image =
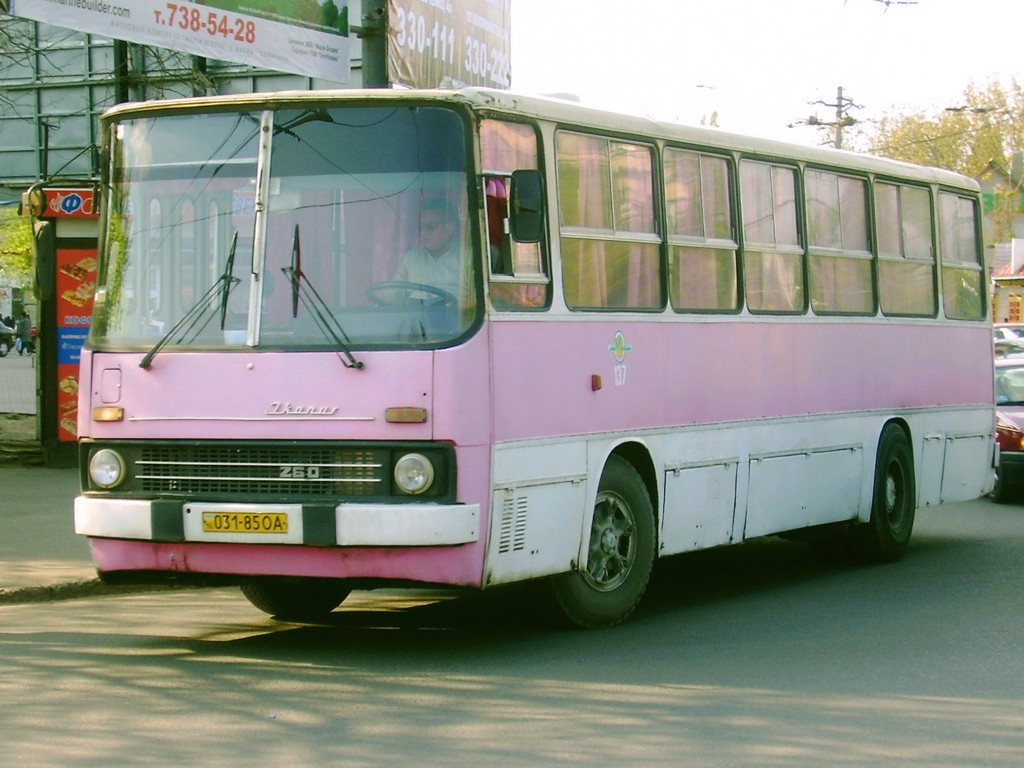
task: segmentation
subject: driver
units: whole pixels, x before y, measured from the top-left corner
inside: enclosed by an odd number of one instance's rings
[[[439,198],[430,198],[424,202],[421,210],[419,225],[420,245],[406,252],[393,277],[395,281],[421,284],[437,288],[453,296],[464,305],[470,299],[471,285],[467,272],[468,265],[464,259],[458,231],[458,223],[452,207],[444,200]],[[429,299],[432,295],[410,289],[409,298]]]

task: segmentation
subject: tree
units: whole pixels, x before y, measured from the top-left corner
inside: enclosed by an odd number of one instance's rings
[[[129,42],[125,47],[126,65],[123,72],[93,68],[92,76],[105,75],[112,84],[121,78],[132,99],[162,98],[203,94],[211,91],[214,83],[197,57],[160,47]],[[67,66],[67,41],[77,41],[81,47],[91,35],[75,29],[39,23],[18,17],[0,14],[0,107],[13,104],[12,99],[3,95],[3,80],[30,82],[44,64],[47,71],[60,71]],[[45,30],[45,39],[40,40],[36,30],[40,27]],[[60,43],[55,54],[50,50],[55,40]],[[75,62],[72,67],[85,68],[84,63]]]
[[[952,170],[980,180],[995,169],[1011,182],[995,190],[996,197],[988,217],[995,227],[989,237],[995,242],[1008,239],[1012,235],[1011,221],[1019,207],[1024,181],[1020,162],[1024,155],[1024,88],[1014,80],[1008,87],[995,82],[986,86],[968,86],[960,100],[936,115],[921,113],[883,118],[870,142],[870,152],[904,161]]]
[[[0,284],[18,287],[26,287],[31,283],[32,265],[32,245],[31,226],[28,218],[19,217],[15,208],[0,208]]]

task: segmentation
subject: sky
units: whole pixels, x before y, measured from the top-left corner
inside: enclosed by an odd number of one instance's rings
[[[968,84],[1024,82],[1024,2],[1020,0],[836,0],[511,0],[512,91],[530,94],[572,94],[585,104],[687,124],[699,124],[717,113],[717,125],[724,130],[813,145],[831,139],[831,134],[803,125],[812,114],[824,121],[834,120],[838,86],[856,106],[849,110],[867,132],[881,116],[923,112],[934,114],[959,105]]]

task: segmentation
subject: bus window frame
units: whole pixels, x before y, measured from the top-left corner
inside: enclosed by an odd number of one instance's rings
[[[663,209],[664,245],[663,265],[667,306],[676,314],[689,315],[737,315],[743,312],[746,303],[745,299],[742,248],[740,237],[742,227],[739,204],[738,161],[736,153],[711,146],[667,141],[661,148],[661,157],[657,172],[660,176],[660,204]],[[700,238],[672,233],[669,221],[669,201],[667,193],[666,156],[673,150],[691,153],[700,158],[705,156],[726,162],[727,178],[726,182],[732,240],[704,237]],[[736,281],[734,306],[730,308],[701,308],[679,307],[672,301],[671,278],[672,248],[681,246],[713,250],[723,250],[732,249]]]
[[[486,266],[484,274],[487,290],[488,305],[495,311],[520,313],[524,312],[533,313],[548,311],[552,305],[555,288],[553,261],[550,240],[550,187],[546,178],[546,144],[543,133],[535,120],[515,119],[506,112],[482,110],[478,113],[475,128],[479,165],[475,190],[480,196],[478,207],[483,213],[483,223],[480,230],[482,257]],[[513,171],[525,169],[499,170],[490,168],[483,160],[483,123],[489,121],[528,126],[533,134],[536,151],[536,167],[528,170],[536,170],[541,179],[541,237],[537,243],[541,272],[516,274],[513,259],[510,265],[511,273],[495,270],[490,251],[490,223],[487,211],[486,182],[491,178],[507,179],[509,196],[505,200],[506,212],[510,217],[511,189]],[[544,301],[535,303],[518,300],[496,302],[491,286],[497,286],[500,291],[507,286],[514,292],[528,291],[530,287],[543,287]],[[502,233],[512,249],[516,244],[510,230]]]
[[[959,322],[979,322],[987,319],[991,292],[986,277],[982,220],[983,216],[978,200],[957,189],[939,185],[936,191],[935,222],[937,235],[936,240],[936,262],[940,271],[937,288],[942,298],[942,313],[946,319]],[[972,209],[976,262],[955,261],[947,261],[943,245],[943,235],[942,202],[944,194],[969,203]],[[945,276],[947,265],[950,270],[977,272],[979,276],[979,300],[981,312],[978,316],[961,317],[949,315],[946,310],[945,291]]]
[[[558,238],[559,274],[561,286],[561,300],[569,312],[592,314],[629,313],[650,314],[663,313],[668,305],[667,237],[663,230],[665,223],[662,165],[663,142],[643,134],[630,134],[614,130],[601,130],[592,126],[558,122],[552,126],[551,139],[554,167],[554,199],[557,209],[552,234]],[[614,229],[614,220],[611,229],[564,224],[561,200],[562,189],[558,169],[558,138],[563,133],[574,134],[605,141],[647,148],[651,159],[651,196],[653,233]],[[659,298],[657,303],[649,307],[629,306],[596,306],[571,304],[566,297],[565,263],[562,244],[565,238],[580,241],[595,241],[616,244],[656,245],[658,257],[656,266]],[[614,219],[614,187],[609,192],[609,202]],[[609,179],[614,185],[614,171],[609,165]]]
[[[807,235],[803,164],[797,160],[742,152],[738,152],[736,160],[736,194],[738,201],[738,229],[740,253],[742,306],[750,315],[765,316],[799,317],[808,315],[810,309]],[[767,249],[751,247],[747,240],[745,212],[742,185],[742,166],[745,161],[764,165],[772,169],[780,168],[792,171],[794,178],[795,233],[799,243],[779,245],[777,238],[773,243],[763,243],[774,247]],[[801,306],[792,310],[751,308],[749,299],[746,256],[750,253],[763,253],[767,251],[785,256],[798,256],[802,271],[800,284]],[[750,241],[756,245],[758,241]]]
[[[871,177],[870,198],[871,214],[873,226],[873,245],[876,264],[876,292],[878,303],[878,315],[885,317],[919,319],[935,319],[941,317],[939,296],[940,284],[936,201],[934,195],[933,185],[926,182],[886,176],[876,174]],[[880,185],[889,185],[898,189],[911,188],[925,191],[928,197],[930,218],[928,231],[931,237],[931,261],[905,255],[883,254],[879,236],[876,189]],[[917,313],[886,311],[883,306],[882,281],[882,263],[931,265],[932,289],[931,293],[932,309],[930,313]],[[902,200],[899,200],[899,219],[901,246],[903,248],[903,229]]]
[[[876,317],[880,311],[879,280],[876,240],[876,218],[873,204],[872,181],[870,174],[859,174],[850,169],[842,169],[831,166],[806,164],[801,168],[801,175],[804,189],[805,227],[807,262],[808,308],[813,315],[827,317]],[[832,175],[839,178],[852,179],[863,183],[866,250],[860,250],[817,246],[812,243],[810,203],[808,193],[807,175],[814,172]],[[814,257],[869,261],[869,285],[871,293],[871,308],[863,311],[831,310],[815,307],[813,293]],[[842,219],[840,219],[840,229],[842,232]]]

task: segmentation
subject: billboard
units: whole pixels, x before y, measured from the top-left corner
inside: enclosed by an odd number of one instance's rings
[[[510,0],[388,0],[388,78],[391,83],[416,88],[456,87],[464,85],[484,86],[505,89],[510,87]]]
[[[180,0],[0,0],[8,5],[12,15],[112,38],[162,47],[196,55],[345,83],[350,79],[348,27],[348,0],[205,0],[199,3]]]

